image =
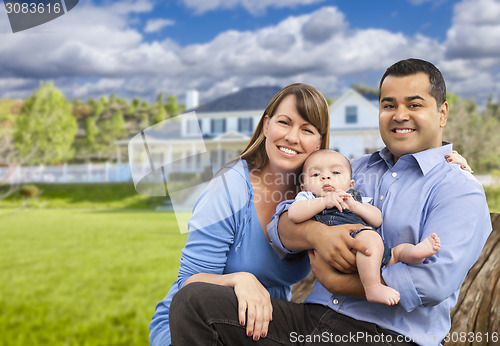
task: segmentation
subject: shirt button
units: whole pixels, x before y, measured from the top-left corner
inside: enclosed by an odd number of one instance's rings
[[[384,198],[384,196],[382,194],[380,197],[381,202]]]
[[[336,305],[340,302],[336,299],[332,299],[334,300],[332,301],[334,305]]]
[[[395,172],[393,172],[392,175],[392,177],[395,177],[393,178],[397,177],[397,173]]]

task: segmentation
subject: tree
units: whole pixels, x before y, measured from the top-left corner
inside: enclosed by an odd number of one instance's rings
[[[166,108],[168,115],[169,118],[174,117],[178,115],[179,113],[179,106],[177,100],[177,98],[173,95],[169,95],[167,99],[167,103]]]
[[[493,116],[487,112],[479,114],[474,100],[465,100],[453,94],[448,94],[447,98],[450,108],[447,125],[445,126],[443,135],[444,139],[453,143],[456,150],[467,159],[471,167],[476,171],[483,172],[498,167],[500,160],[500,128],[499,121]]]
[[[152,123],[156,124],[166,120],[167,116],[167,112],[166,112],[164,103],[163,102],[163,93],[160,92],[157,98],[157,102],[153,105],[153,110],[152,108],[153,116]]]
[[[499,103],[494,101],[493,96],[490,96],[488,99],[484,113],[497,119],[500,120],[500,108]]]
[[[351,86],[351,88],[355,90],[359,93],[363,95],[369,95],[371,94],[378,95],[378,88],[370,86],[364,83],[353,83]]]
[[[97,132],[98,134],[98,129],[96,125],[96,121],[94,116],[90,116],[85,119],[85,124],[84,124],[86,136],[85,138],[86,142],[86,145],[90,148],[94,146],[96,140]]]
[[[77,123],[75,118],[72,114],[72,107],[71,102],[67,101],[63,93],[54,87],[52,82],[42,83],[25,102],[17,119],[17,127],[14,136],[14,144],[19,156],[23,159],[27,159],[29,163],[36,164],[42,163],[49,164],[61,162],[72,158],[73,154],[72,144],[77,130]]]
[[[113,115],[111,119],[111,128],[112,136],[114,136],[116,140],[126,135],[125,127],[125,123],[122,112],[118,111],[113,114]]]
[[[94,150],[91,152],[96,153],[99,158],[111,159],[115,156],[115,151],[114,142],[118,139],[122,138],[126,135],[125,126],[123,115],[121,111],[116,111],[110,118],[104,119],[98,123],[98,130],[95,136]]]
[[[20,163],[18,160],[18,156],[15,150],[12,138],[12,120],[13,118],[11,112],[6,112],[10,114],[0,114],[0,166],[4,168],[3,173],[0,177],[0,200],[4,199],[16,191],[19,185],[12,183],[11,179],[17,167]]]

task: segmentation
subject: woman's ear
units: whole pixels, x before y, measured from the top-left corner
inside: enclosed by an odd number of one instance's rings
[[[268,130],[270,118],[268,115],[266,115],[264,116],[263,131],[264,137],[267,137]]]

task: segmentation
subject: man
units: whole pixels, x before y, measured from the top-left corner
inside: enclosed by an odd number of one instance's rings
[[[283,345],[306,342],[310,344],[407,344],[438,345],[450,328],[450,311],[456,303],[461,285],[468,271],[478,258],[491,230],[491,223],[483,189],[470,173],[460,170],[458,166],[447,164],[444,157],[452,151],[451,144],[442,142],[442,129],[446,124],[448,112],[445,83],[439,70],[429,62],[417,59],[406,59],[388,68],[381,80],[379,92],[379,123],[381,136],[387,147],[353,162],[353,178],[362,196],[373,197],[375,206],[382,210],[384,217],[380,232],[389,247],[393,247],[403,242],[417,244],[434,232],[438,234],[442,245],[438,253],[419,265],[396,264],[382,269],[381,274],[385,284],[399,291],[401,299],[399,305],[389,306],[367,302],[358,275],[353,273],[354,257],[350,250],[356,240],[351,238],[349,232],[356,229],[353,225],[328,227],[314,221],[308,221],[298,225],[292,224],[284,214],[268,226],[268,232],[273,244],[286,252],[313,249],[310,253],[312,269],[318,280],[312,292],[303,304],[299,305],[273,299],[273,316],[266,337],[261,339],[262,345]],[[215,331],[220,344],[242,344],[253,341],[235,328],[220,328]],[[336,270],[331,269],[328,261]]]

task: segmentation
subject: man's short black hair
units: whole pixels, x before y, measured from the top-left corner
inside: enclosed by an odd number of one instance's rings
[[[440,71],[436,66],[429,62],[421,59],[409,58],[395,63],[387,69],[381,79],[379,87],[379,102],[380,100],[380,92],[383,82],[387,76],[403,77],[416,74],[421,72],[426,74],[429,78],[430,82],[430,93],[436,100],[438,108],[446,101],[446,85],[443,77]]]

